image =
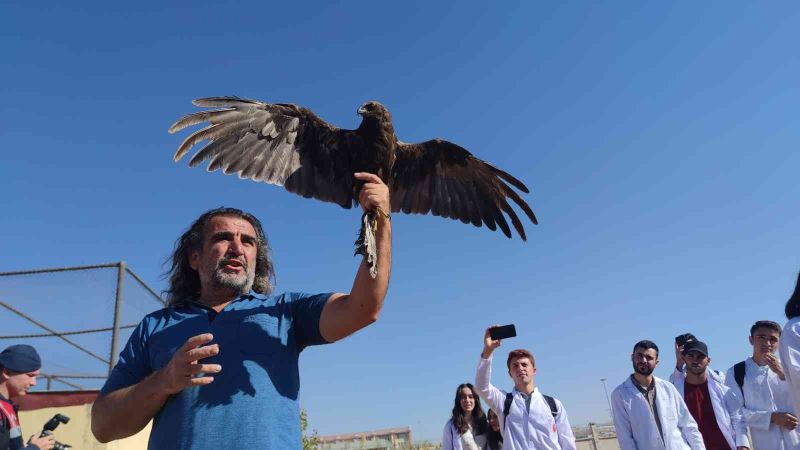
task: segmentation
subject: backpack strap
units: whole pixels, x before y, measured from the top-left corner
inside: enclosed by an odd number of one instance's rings
[[[744,396],[743,387],[745,375],[746,363],[745,361],[741,361],[733,366],[734,378],[741,391],[743,400],[744,402]]]
[[[510,408],[513,401],[513,393],[509,392],[506,396],[504,403],[503,415],[504,419],[504,429],[507,422],[506,419],[510,411]],[[558,411],[557,405],[554,398],[551,396],[543,394],[543,396],[549,407],[551,412],[551,414],[554,419],[557,417]]]
[[[511,405],[513,401],[513,392],[508,392],[506,396],[504,403],[503,415],[504,425],[504,431],[505,431],[507,420],[506,421],[508,414],[509,414]]]
[[[558,411],[556,403],[554,398],[550,396],[542,394],[544,398],[548,404],[553,418],[555,419],[558,413]]]

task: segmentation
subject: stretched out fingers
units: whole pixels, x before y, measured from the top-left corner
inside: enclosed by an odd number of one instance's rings
[[[188,350],[195,348],[212,341],[214,336],[210,333],[206,333],[198,335],[189,338],[180,349],[184,352]]]
[[[188,361],[196,361],[200,360],[217,355],[219,352],[219,345],[217,344],[210,345],[192,349],[185,352],[185,355]]]
[[[200,373],[219,373],[222,369],[221,365],[217,364],[202,364],[196,363],[189,366],[189,371],[190,375],[194,375]]]
[[[210,384],[214,381],[214,377],[210,376],[203,376],[205,377],[200,377],[190,378],[189,385],[192,386],[201,386]]]

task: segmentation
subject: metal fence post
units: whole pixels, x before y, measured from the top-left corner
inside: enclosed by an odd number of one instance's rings
[[[118,270],[115,305],[114,308],[113,325],[109,363],[109,376],[118,359],[118,341],[120,326],[120,313],[122,298],[122,293],[123,281],[126,270],[126,264],[123,260],[118,263]]]

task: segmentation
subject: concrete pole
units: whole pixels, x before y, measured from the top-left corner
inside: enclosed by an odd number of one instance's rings
[[[122,299],[122,291],[124,276],[126,269],[126,263],[122,261],[117,264],[118,270],[115,305],[114,307],[113,326],[111,344],[109,363],[109,376],[118,359],[118,342],[120,326],[120,314]]]

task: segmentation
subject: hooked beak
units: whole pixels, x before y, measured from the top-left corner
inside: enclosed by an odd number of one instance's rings
[[[367,111],[365,107],[363,106],[362,106],[358,108],[357,113],[357,114],[362,115],[366,114]]]

